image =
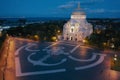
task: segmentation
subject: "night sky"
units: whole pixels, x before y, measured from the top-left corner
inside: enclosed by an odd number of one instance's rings
[[[80,5],[82,9],[86,12],[88,18],[120,18],[120,0],[0,0],[0,17],[63,17],[67,18],[71,16],[70,15],[74,10],[77,6],[78,1],[82,4]]]

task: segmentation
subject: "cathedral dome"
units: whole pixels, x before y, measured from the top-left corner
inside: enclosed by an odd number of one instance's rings
[[[77,9],[74,9],[76,10],[72,13],[71,18],[73,19],[77,19],[86,18],[86,14],[84,12],[80,7],[80,3],[79,2]]]

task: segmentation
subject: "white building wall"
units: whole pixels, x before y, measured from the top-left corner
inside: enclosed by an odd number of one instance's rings
[[[63,40],[67,40],[78,41],[83,41],[85,38],[86,37],[90,35],[93,31],[92,29],[92,25],[86,21],[86,15],[82,15],[78,13],[77,15],[71,15],[71,19],[63,26]]]

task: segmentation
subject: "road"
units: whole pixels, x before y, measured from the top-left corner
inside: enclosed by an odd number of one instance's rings
[[[14,46],[11,42],[10,45],[13,48],[11,48],[10,51],[12,58],[10,61],[8,56],[8,60],[9,66],[10,64],[14,73],[15,70],[15,80],[120,80],[120,73],[115,71],[110,70],[110,55],[109,55],[103,51],[92,48],[85,46],[81,43],[70,42],[65,41],[51,42],[44,42],[40,43],[18,38],[12,38],[13,43],[14,41]],[[6,72],[9,73],[10,69]],[[15,62],[11,64],[10,63],[10,62]],[[11,50],[11,49],[15,49],[13,50]],[[13,57],[14,54],[14,59]]]

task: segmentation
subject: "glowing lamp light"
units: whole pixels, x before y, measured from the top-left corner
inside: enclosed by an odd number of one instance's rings
[[[111,48],[114,48],[115,47],[113,43],[111,46]]]
[[[60,33],[60,30],[56,31],[59,33]]]
[[[38,35],[34,35],[35,38],[38,38]]]
[[[53,36],[52,39],[53,41],[57,41],[57,40],[56,36]]]
[[[114,61],[117,61],[117,58],[115,56]]]
[[[86,43],[88,41],[84,39],[83,42],[84,43]]]
[[[37,40],[39,40],[39,36],[38,35],[34,35],[34,38]]]
[[[6,36],[9,36],[7,33]]]
[[[115,54],[114,57],[117,57],[117,54]]]
[[[83,40],[84,43],[87,41]]]
[[[103,45],[106,46],[108,44],[104,42]]]

